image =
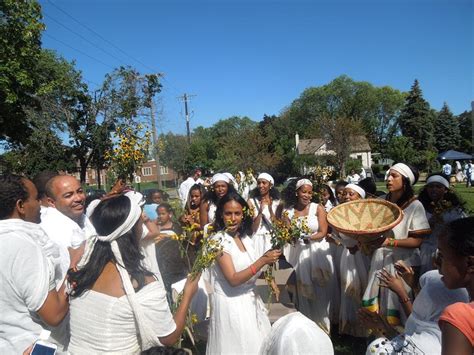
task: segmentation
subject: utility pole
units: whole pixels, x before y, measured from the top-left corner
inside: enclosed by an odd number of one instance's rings
[[[155,117],[154,102],[152,97],[151,101],[150,110],[151,115],[152,131],[152,137],[154,150],[153,151],[153,155],[155,159],[157,171],[156,173],[157,177],[157,183],[159,188],[161,189],[162,187],[161,171],[160,167],[159,156],[157,150],[157,139],[156,124]]]
[[[182,97],[179,97],[180,100],[181,98],[184,102],[185,108],[186,126],[187,132],[187,139],[189,145],[190,143],[190,120],[188,108],[188,99],[197,95],[187,95],[185,92]]]

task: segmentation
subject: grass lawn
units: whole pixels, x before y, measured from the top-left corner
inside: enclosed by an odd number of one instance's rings
[[[466,209],[468,214],[470,215],[474,214],[474,187],[467,188],[464,183],[458,183],[454,185],[454,190],[462,200],[466,202]],[[387,192],[384,182],[376,182],[377,190],[383,191]],[[423,183],[416,183],[415,186],[415,192],[418,193],[424,185]]]

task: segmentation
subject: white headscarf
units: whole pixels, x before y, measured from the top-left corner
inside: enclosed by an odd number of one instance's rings
[[[433,175],[428,178],[426,182],[426,185],[428,185],[432,183],[438,183],[444,186],[448,189],[449,189],[449,183],[447,179],[440,175]]]
[[[219,181],[223,181],[229,184],[231,180],[230,179],[229,177],[222,173],[218,173],[214,175],[213,176],[211,180],[211,184],[213,184]]]
[[[394,170],[401,174],[403,176],[409,179],[411,185],[413,185],[415,182],[415,177],[412,170],[405,164],[403,163],[397,163],[390,168],[390,170]]]
[[[306,179],[301,179],[297,181],[296,186],[296,190],[298,190],[301,186],[306,185],[308,185],[313,186],[312,182],[310,180]]]
[[[353,190],[357,192],[363,200],[366,196],[366,193],[364,189],[359,186],[355,184],[349,183],[351,184],[347,184],[344,188],[348,188]]]
[[[110,242],[111,248],[116,260],[116,266],[121,278],[125,291],[126,296],[134,314],[139,331],[141,342],[141,347],[144,349],[160,344],[158,338],[154,335],[154,331],[144,319],[144,312],[136,298],[135,291],[131,282],[129,272],[125,269],[122,256],[116,240],[131,230],[139,219],[142,213],[142,207],[145,202],[143,195],[140,192],[130,191],[124,194],[130,201],[131,204],[129,214],[123,223],[108,235],[103,236],[95,234],[88,236],[86,243],[84,254],[77,266],[78,269],[83,268],[89,261],[97,241]]]
[[[266,173],[260,173],[257,178],[257,180],[261,179],[265,180],[269,182],[273,185],[274,185],[274,180],[272,176],[270,174]]]

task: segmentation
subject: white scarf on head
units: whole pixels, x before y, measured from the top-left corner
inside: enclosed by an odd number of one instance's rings
[[[274,180],[272,176],[270,174],[266,173],[262,173],[258,175],[257,180],[262,179],[267,181],[271,183],[273,187],[274,184]]]
[[[366,195],[366,193],[364,189],[359,186],[355,184],[350,183],[345,186],[345,188],[347,188],[351,189],[355,191],[359,194],[362,199],[365,199]]]
[[[312,182],[308,179],[301,179],[297,181],[296,186],[296,190],[298,190],[301,186],[306,185],[313,186]]]
[[[405,164],[403,163],[398,163],[394,165],[389,169],[397,171],[399,173],[403,176],[409,179],[411,185],[413,185],[415,182],[415,177],[412,170]]]

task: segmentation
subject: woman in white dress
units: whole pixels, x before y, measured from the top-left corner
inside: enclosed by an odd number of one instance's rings
[[[298,310],[317,324],[329,335],[330,329],[330,319],[331,303],[338,300],[339,296],[337,277],[333,258],[331,254],[330,245],[326,238],[328,226],[324,207],[312,201],[313,195],[313,185],[309,179],[299,179],[294,187],[290,184],[287,191],[284,210],[290,220],[295,219],[299,225],[306,224],[311,231],[309,236],[299,241],[294,245],[287,245],[284,250],[285,257],[295,270],[296,281],[295,296],[295,303]]]
[[[69,271],[68,280],[72,288],[70,292],[70,319],[71,339],[68,351],[72,354],[109,353],[138,354],[155,346],[172,345],[179,339],[184,328],[186,315],[193,296],[197,289],[198,278],[186,281],[182,300],[174,316],[171,314],[166,297],[166,292],[161,279],[143,266],[144,258],[140,250],[139,242],[143,232],[142,210],[143,198],[141,194],[132,191],[125,194],[104,199],[95,207],[90,219],[97,233],[88,238],[83,257],[77,267]]]
[[[361,304],[363,295],[367,286],[370,262],[370,258],[360,251],[356,240],[333,230],[332,236],[341,242],[343,251],[339,263],[341,299],[339,314],[339,333],[359,337],[367,337],[367,332],[366,328],[362,326],[357,316],[357,312]],[[344,189],[344,202],[359,200],[366,198],[366,191],[358,185],[354,184],[347,184]]]
[[[421,260],[421,268],[420,273],[422,274],[430,270],[434,269],[433,261],[437,248],[437,239],[440,232],[446,224],[456,219],[466,217],[464,210],[464,204],[459,198],[454,191],[450,190],[448,180],[443,176],[439,174],[434,174],[427,179],[426,184],[419,194],[418,199],[423,205],[425,209],[427,218],[431,228],[431,234],[425,237],[420,248]]]
[[[211,182],[211,190],[207,192],[202,200],[200,207],[200,223],[202,230],[208,224],[214,222],[215,214],[218,202],[224,196],[229,192],[234,192],[235,190],[233,186],[229,177],[221,173],[217,173],[212,177]]]
[[[253,211],[253,221],[252,228],[254,245],[257,255],[261,255],[272,247],[271,240],[272,222],[275,218],[275,214],[280,201],[278,192],[274,186],[274,180],[272,176],[267,173],[261,173],[257,178],[257,188],[252,191],[250,195],[251,197],[248,201],[249,208]]]
[[[213,292],[211,302],[211,313],[206,354],[254,354],[258,353],[262,343],[271,328],[264,303],[255,292],[255,283],[261,269],[266,265],[276,262],[281,254],[280,250],[270,250],[260,257],[255,253],[252,240],[248,236],[251,232],[252,218],[244,213],[244,208],[248,208],[247,204],[238,193],[229,193],[220,200],[216,214],[216,219],[214,225],[218,233],[211,237],[220,241],[224,251],[217,257],[217,263],[211,268]]]
[[[419,248],[422,243],[424,236],[430,233],[430,229],[423,205],[417,200],[412,187],[418,179],[418,173],[416,169],[402,163],[397,163],[390,168],[387,184],[388,193],[385,198],[389,201],[398,205],[403,211],[403,220],[382,238],[378,238],[372,246],[375,250],[372,256],[368,284],[363,299],[363,306],[370,311],[379,313],[388,319],[389,323],[393,325],[405,324],[406,319],[402,305],[396,295],[388,289],[380,287],[377,272],[385,268],[388,273],[395,274],[394,264],[399,260],[404,261],[407,265],[412,267],[420,265]]]

